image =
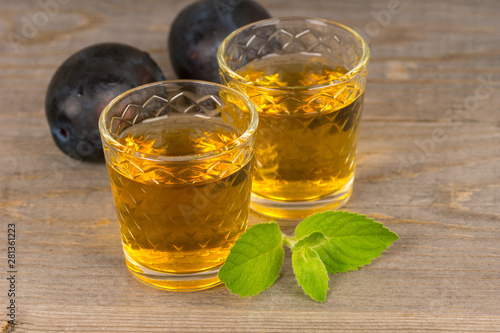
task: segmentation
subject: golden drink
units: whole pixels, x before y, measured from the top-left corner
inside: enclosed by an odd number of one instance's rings
[[[228,163],[221,157],[217,160],[199,164],[195,171],[191,170],[181,171],[179,166],[171,165],[161,168],[155,163],[140,159],[127,164],[127,168],[118,171],[113,165],[109,165],[110,178],[120,225],[120,230],[125,252],[132,270],[135,263],[152,270],[180,274],[185,274],[210,270],[222,265],[237,237],[245,230],[247,223],[251,181],[248,176],[250,161],[241,167],[234,164],[232,170],[217,170],[212,167],[217,162]],[[117,140],[126,147],[145,156],[173,156],[196,155],[219,148],[236,139],[239,134],[226,125],[213,121],[207,122],[201,118],[190,118],[169,119],[160,119],[126,128]],[[181,174],[182,178],[171,176]]]
[[[225,84],[244,93],[256,106],[260,118],[257,137],[255,167],[251,208],[262,214],[279,218],[302,219],[316,212],[340,208],[351,195],[354,176],[356,151],[366,78],[366,67],[369,57],[369,48],[356,32],[338,23],[320,19],[290,17],[265,20],[238,29],[224,40],[218,50],[218,61],[221,79]]]
[[[246,93],[259,109],[260,120],[256,150],[256,158],[257,168],[254,174],[253,193],[264,197],[286,201],[309,200],[319,198],[341,189],[353,179],[360,113],[363,103],[363,94],[356,95],[347,90],[343,92],[337,87],[330,89],[321,89],[315,94],[299,90],[293,91],[293,95],[284,97],[278,92],[267,92],[259,89],[257,96],[253,87],[247,87]],[[272,88],[319,85],[331,82],[344,75],[347,71],[341,67],[331,68],[325,58],[314,58],[300,61],[295,54],[288,62],[282,59],[278,62],[271,58],[249,63],[236,72],[249,81],[256,82],[261,88]],[[347,95],[349,92],[355,99]]]
[[[251,62],[235,72],[247,80],[257,83],[258,87],[250,86],[241,86],[258,109],[260,118],[256,148],[256,166],[252,190],[257,196],[284,201],[297,201],[317,199],[342,189],[353,182],[356,151],[360,117],[363,104],[363,92],[353,93],[351,89],[343,89],[342,85],[329,88],[323,88],[314,93],[308,90],[279,91],[283,87],[299,87],[315,85],[323,85],[345,75],[347,71],[340,67],[329,67],[327,59],[319,57],[300,60],[300,56],[294,55],[283,59],[269,58]]]
[[[254,141],[258,120],[257,110],[244,95],[221,85],[197,81],[184,80],[159,82],[133,89],[117,97],[104,109],[99,121],[99,126],[113,194],[127,266],[134,276],[143,282],[158,288],[174,291],[194,291],[212,287],[220,283],[218,272],[239,235],[246,229],[250,204],[254,154]]]

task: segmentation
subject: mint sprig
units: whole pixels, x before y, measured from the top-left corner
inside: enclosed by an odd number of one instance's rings
[[[397,235],[374,220],[358,214],[340,211],[330,211],[312,215],[301,221],[295,230],[295,237],[290,237],[282,234],[278,224],[273,222],[257,224],[250,228],[237,240],[224,264],[219,271],[219,277],[231,292],[241,297],[254,296],[267,289],[274,283],[278,276],[283,262],[284,255],[283,244],[287,245],[292,251],[292,266],[299,285],[303,288],[304,292],[316,301],[325,302],[328,286],[328,273],[333,274],[355,270],[369,263],[375,258],[379,257],[385,249],[398,239]]]

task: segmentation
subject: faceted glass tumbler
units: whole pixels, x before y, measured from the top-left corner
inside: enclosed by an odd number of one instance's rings
[[[363,39],[353,30],[340,24],[321,19],[305,18],[275,18],[258,22],[241,28],[231,34],[222,42],[217,55],[221,78],[224,84],[242,92],[253,102],[259,113],[259,119],[251,208],[262,214],[282,219],[301,219],[316,212],[339,208],[348,200],[352,192],[357,144],[366,83],[366,69],[369,58],[369,48]]]
[[[158,288],[174,291],[191,291],[209,288],[220,283],[217,274],[238,236],[246,229],[250,202],[254,154],[254,142],[258,120],[258,113],[250,101],[242,94],[225,86],[199,81],[186,81],[181,80],[159,82],[135,88],[117,97],[103,110],[99,122],[99,126],[113,194],[127,266],[134,276],[145,283]]]

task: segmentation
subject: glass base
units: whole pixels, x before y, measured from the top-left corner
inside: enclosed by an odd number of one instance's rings
[[[148,285],[159,289],[177,292],[189,292],[207,289],[214,287],[222,283],[218,277],[219,267],[213,270],[198,273],[188,274],[171,274],[152,270],[139,264],[125,253],[126,263],[131,273],[140,281]]]
[[[253,193],[252,194],[250,208],[256,212],[263,215],[279,219],[292,219],[301,220],[315,213],[325,211],[339,209],[348,201],[351,195],[352,191],[354,176],[353,179],[341,189],[324,197],[315,200],[305,201],[281,201],[265,198]]]

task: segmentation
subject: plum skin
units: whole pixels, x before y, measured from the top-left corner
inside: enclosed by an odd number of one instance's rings
[[[86,161],[104,161],[104,156],[98,128],[98,119],[105,106],[118,95],[128,90],[144,84],[160,81],[165,79],[161,69],[147,53],[127,45],[115,43],[103,43],[87,47],[69,57],[57,70],[50,81],[45,98],[45,109],[52,136],[57,146],[66,154],[75,159]]]
[[[182,79],[196,79],[220,83],[216,54],[220,43],[232,32],[238,28],[257,21],[272,17],[263,7],[251,0],[203,0],[191,4],[179,13],[172,25],[168,41],[168,46],[171,62],[178,77]]]

